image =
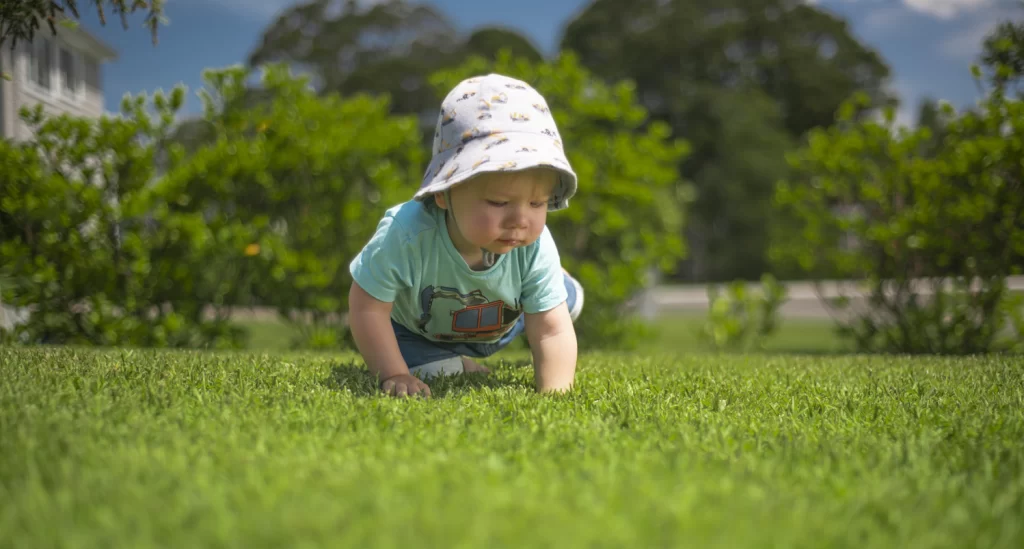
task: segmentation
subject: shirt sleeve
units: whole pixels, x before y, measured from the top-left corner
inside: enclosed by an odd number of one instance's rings
[[[349,268],[354,281],[374,298],[384,302],[394,302],[398,292],[407,285],[408,275],[405,271],[408,265],[404,259],[402,250],[404,241],[401,226],[391,214],[381,219],[373,236],[360,252],[351,262]]]
[[[536,252],[529,258],[525,269],[522,290],[522,303],[525,312],[529,314],[539,313],[552,309],[566,300],[568,295],[565,285],[563,272],[560,261],[559,253],[549,229],[546,226],[537,242]]]

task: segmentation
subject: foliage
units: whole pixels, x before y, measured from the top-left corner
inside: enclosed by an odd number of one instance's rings
[[[0,5],[0,46],[4,46],[6,41],[10,40],[13,47],[20,41],[30,42],[44,21],[53,35],[57,33],[57,24],[68,24],[73,26],[77,23],[71,18],[78,19],[80,15],[78,10],[79,0],[4,0]],[[128,28],[127,16],[141,10],[149,10],[145,20],[145,26],[151,30],[153,43],[157,44],[157,33],[159,24],[166,21],[163,15],[163,6],[166,0],[90,0],[97,11],[101,24],[106,25],[106,15],[105,6],[120,17],[123,27]]]
[[[787,289],[770,274],[762,275],[760,291],[756,291],[744,281],[734,281],[727,285],[724,295],[718,285],[708,285],[709,304],[707,320],[702,328],[703,339],[717,349],[735,349],[750,350],[754,348],[763,349],[766,339],[775,333],[779,324],[779,307],[786,301]]]
[[[512,28],[501,26],[482,26],[465,33],[436,5],[398,0],[386,0],[364,3],[347,0],[304,0],[284,10],[263,32],[261,42],[250,52],[247,63],[255,67],[267,63],[281,62],[306,71],[313,76],[312,81],[321,93],[339,92],[344,96],[360,93],[389,96],[392,114],[418,116],[421,142],[428,150],[432,142],[436,110],[443,97],[438,97],[429,82],[429,76],[440,70],[454,68],[474,54],[493,59],[500,50],[508,49],[516,56],[539,62],[544,57],[529,39]]]
[[[800,220],[800,239],[790,239],[776,249],[775,258],[811,270],[826,265],[844,278],[866,278],[865,296],[847,292],[831,305],[840,313],[840,332],[854,340],[861,349],[905,352],[972,353],[1021,347],[1024,337],[1021,302],[1008,296],[1005,278],[1020,271],[1020,259],[1024,253],[1024,164],[1024,100],[1007,96],[997,84],[974,110],[958,115],[945,104],[942,142],[932,142],[930,128],[895,131],[891,109],[884,122],[852,121],[851,112],[868,102],[859,96],[845,106],[835,127],[812,132],[808,146],[792,156],[795,177],[778,187],[777,202]]]
[[[32,142],[0,141],[0,262],[12,283],[1,288],[0,301],[29,313],[27,320],[5,335],[18,341],[37,343],[142,346],[239,346],[240,336],[219,313],[210,319],[208,306],[242,299],[244,274],[224,269],[223,244],[233,239],[250,240],[247,235],[221,231],[206,225],[200,215],[172,207],[182,198],[161,193],[151,185],[157,176],[154,164],[155,151],[163,147],[175,114],[184,100],[183,90],[177,89],[169,96],[157,92],[149,106],[145,96],[123,100],[121,117],[84,118],[67,116],[45,117],[41,106],[22,110],[22,117],[36,136]]]
[[[391,117],[386,98],[318,96],[304,78],[292,76],[283,66],[269,65],[259,82],[262,100],[252,101],[246,83],[251,74],[241,66],[207,72],[203,119],[209,134],[190,150],[169,138],[174,117],[185,96],[180,86],[168,98],[158,92],[152,101],[160,119],[152,121],[142,98],[126,102],[124,119],[44,118],[41,108],[25,115],[37,138],[32,143],[0,143],[3,188],[0,192],[0,263],[14,270],[7,276],[21,283],[3,287],[2,302],[33,312],[12,336],[25,342],[161,346],[241,345],[242,334],[227,322],[231,307],[258,304],[275,308],[282,316],[298,325],[302,346],[338,347],[347,340],[343,311],[347,310],[348,262],[372,233],[384,208],[412,192],[407,182],[418,180],[422,165],[415,119]]]
[[[708,85],[691,95],[690,130],[682,130],[688,136],[694,127],[707,127],[713,130],[697,137],[700,158],[690,158],[680,167],[684,174],[690,174],[698,191],[686,232],[691,241],[700,243],[692,247],[690,257],[682,265],[680,274],[691,279],[715,280],[728,279],[755,280],[768,269],[765,258],[770,234],[766,229],[773,221],[773,211],[765,206],[773,194],[775,183],[787,175],[785,155],[796,146],[794,139],[785,132],[777,105],[765,94],[757,90],[734,91]]]
[[[787,176],[786,154],[809,128],[830,124],[840,103],[856,90],[865,90],[879,105],[891,100],[884,90],[889,71],[879,55],[853,37],[845,21],[816,6],[794,0],[601,0],[589,3],[565,24],[560,51],[577,55],[583,66],[605,82],[630,81],[636,83],[636,99],[655,119],[671,125],[673,136],[688,141],[691,152],[680,159],[679,173],[698,190],[684,229],[689,253],[673,270],[672,276],[693,281],[755,279],[768,269],[766,227],[777,221],[763,203],[773,195],[775,182]],[[367,4],[334,0],[310,0],[285,10],[264,30],[263,39],[248,57],[251,65],[280,60],[312,73],[319,90],[389,94],[394,113],[419,116],[422,141],[429,148],[439,98],[427,81],[431,73],[451,70],[475,55],[495,61],[495,52],[505,49],[539,64],[542,54],[517,32],[501,28],[478,28],[464,35],[444,12],[435,6],[392,0]]]
[[[462,47],[465,55],[475,55],[491,59],[497,57],[502,50],[509,50],[512,55],[517,58],[524,58],[532,62],[541,62],[545,58],[536,48],[530,40],[507,27],[478,27],[466,39]]]
[[[982,66],[986,68],[991,85],[1004,89],[1016,91],[1019,95],[1024,92],[1020,87],[1021,79],[1024,75],[1024,20],[1007,20],[999,23],[996,28],[987,35],[983,43],[983,52],[981,58]],[[1019,14],[1024,14],[1024,1],[1018,0],[1018,8],[1022,10]]]
[[[637,105],[634,87],[627,81],[608,86],[590,75],[571,54],[547,63],[533,63],[503,51],[494,61],[475,56],[455,70],[438,72],[431,80],[440,95],[470,76],[495,72],[523,80],[536,88],[546,99],[555,118],[569,160],[578,176],[579,188],[568,209],[548,216],[548,225],[558,243],[564,267],[577,277],[587,292],[585,312],[576,326],[581,342],[588,347],[627,345],[636,344],[637,326],[624,319],[623,304],[646,285],[646,274],[650,268],[671,269],[686,250],[680,235],[690,188],[680,179],[676,167],[688,151],[685,143],[671,138],[668,125],[648,120],[646,111]]]
[[[240,66],[205,72],[203,124],[209,129],[209,139],[198,146],[187,162],[168,172],[159,185],[160,192],[180,199],[171,208],[203,213],[208,226],[226,230],[248,226],[251,239],[234,241],[231,258],[246,256],[244,264],[253,271],[254,303],[272,307],[300,328],[302,346],[337,347],[347,341],[343,312],[347,310],[349,263],[372,234],[385,208],[410,197],[423,169],[415,118],[391,116],[387,99],[356,95],[344,98],[335,93],[317,95],[306,77],[292,75],[283,64],[268,64],[257,86],[263,100],[251,101],[246,83],[253,73]]]
[[[284,10],[264,31],[260,44],[249,54],[248,63],[252,66],[282,62],[309,72],[318,90],[325,93],[338,92],[345,96],[360,93],[388,95],[393,114],[420,116],[421,141],[429,147],[433,132],[434,114],[442,98],[433,93],[427,79],[436,71],[457,66],[473,53],[488,56],[501,49],[508,48],[520,55],[539,60],[541,56],[527,38],[509,28],[481,27],[467,36],[462,34],[449,17],[433,5],[402,0],[388,0],[366,4],[344,0],[307,0]]]
[[[654,119],[671,124],[674,135],[691,143],[692,151],[679,166],[681,175],[695,184],[698,195],[685,233],[692,253],[680,265],[674,277],[696,282],[741,279],[754,280],[768,269],[766,227],[775,221],[764,203],[774,192],[775,182],[787,176],[786,156],[811,128],[830,125],[840,104],[857,90],[870,94],[873,106],[891,101],[884,89],[890,71],[881,58],[852,34],[845,20],[812,3],[793,0],[598,0],[589,3],[566,27],[559,47],[578,54],[582,64],[596,75],[610,81],[628,79],[636,83],[638,97]]]
[[[590,4],[567,25],[560,45],[562,50],[576,52],[585,66],[603,77],[635,79],[639,89],[647,93],[645,101],[658,104],[650,107],[654,115],[682,114],[678,109],[687,106],[686,97],[696,88],[708,85],[734,90],[751,86],[769,95],[785,114],[784,127],[794,139],[813,128],[830,125],[837,107],[856,89],[870,95],[875,106],[890,101],[883,89],[890,71],[878,54],[856,39],[845,20],[819,7],[795,0],[598,0]],[[689,120],[677,119],[682,126]]]
[[[0,541],[2,547],[361,547],[699,547],[962,548],[1016,549],[1024,545],[1024,364],[1020,357],[767,357],[592,353],[580,366],[576,391],[566,395],[536,395],[530,367],[490,358],[491,376],[455,376],[434,384],[434,399],[404,401],[376,396],[364,366],[351,355],[0,348],[0,486],[3,490]]]

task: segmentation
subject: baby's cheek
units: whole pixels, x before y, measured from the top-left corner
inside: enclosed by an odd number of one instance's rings
[[[479,233],[487,233],[492,231],[495,226],[499,225],[499,220],[497,217],[489,215],[484,212],[474,218],[474,224],[475,230]]]
[[[546,223],[546,212],[542,212],[534,218],[531,224],[531,229],[539,236],[543,229]]]

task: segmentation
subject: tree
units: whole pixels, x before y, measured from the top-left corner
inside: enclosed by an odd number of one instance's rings
[[[421,115],[429,119],[436,110],[439,100],[431,95],[427,80],[430,74],[442,67],[455,62],[459,48],[456,28],[433,7],[392,0],[362,10],[355,1],[346,1],[339,14],[331,15],[335,0],[314,0],[286,10],[264,31],[260,45],[250,54],[248,62],[253,67],[270,62],[283,62],[310,73],[314,84],[321,93],[337,92],[343,95],[365,92],[388,94],[394,112]]]
[[[999,63],[985,68],[996,77],[977,109],[958,114],[946,103],[928,124],[911,131],[894,131],[891,109],[884,123],[854,119],[853,113],[870,101],[861,94],[844,107],[835,127],[812,131],[808,145],[792,156],[793,178],[779,186],[775,200],[801,222],[801,239],[779,243],[773,254],[777,261],[795,263],[808,272],[824,265],[842,277],[867,280],[861,292],[854,288],[834,302],[840,333],[854,340],[860,349],[910,353],[971,353],[1024,348],[1024,299],[1007,292],[1006,277],[1021,273],[1024,244],[1024,106],[1024,98],[1007,94],[1006,86],[1022,76],[1018,69],[987,47],[986,57]],[[1001,26],[986,44],[1000,44],[999,53],[1019,51],[1019,37],[1004,40],[1010,27]],[[942,129],[943,139],[932,140],[932,124]]]
[[[983,52],[981,58],[982,66],[987,69],[991,85],[1005,89],[1010,89],[1019,93],[1024,93],[1019,87],[1020,80],[1024,77],[1024,21],[1003,21],[990,33],[986,37],[983,44]],[[1018,2],[1024,15],[1024,0]]]
[[[578,53],[584,65],[603,77],[635,79],[649,109],[660,115],[672,113],[676,100],[685,99],[691,85],[711,84],[732,89],[751,84],[778,101],[789,133],[797,138],[812,128],[831,125],[837,108],[855,91],[864,91],[878,105],[889,101],[883,87],[890,72],[878,55],[852,37],[845,21],[799,0],[645,0],[639,1],[597,0],[566,27],[560,48]]]
[[[4,0],[0,5],[0,48],[10,39],[13,47],[19,40],[31,41],[43,22],[49,27],[51,33],[56,34],[56,25],[61,23],[74,24],[69,15],[75,19],[79,19],[79,0]],[[123,28],[128,29],[127,16],[141,10],[149,10],[145,20],[145,26],[150,29],[154,46],[157,42],[157,33],[159,24],[165,21],[163,14],[163,7],[165,0],[92,0],[102,25],[106,25],[106,11],[104,5],[114,14],[120,16]]]
[[[683,173],[689,173],[698,191],[693,214],[687,227],[687,234],[700,244],[691,247],[691,254],[683,267],[691,278],[758,280],[768,267],[760,255],[768,248],[770,233],[766,228],[774,221],[770,201],[776,181],[787,176],[785,154],[795,146],[795,140],[782,128],[779,108],[770,98],[757,90],[726,90],[708,86],[694,91],[687,117],[692,128],[708,128],[706,133],[685,132],[696,141],[693,155],[682,164]]]
[[[541,56],[529,41],[511,30],[491,27],[479,29],[465,38],[444,14],[429,5],[411,3],[404,0],[387,0],[363,9],[353,0],[313,0],[286,10],[265,30],[260,44],[249,56],[248,63],[254,67],[267,62],[282,62],[311,74],[313,83],[321,93],[339,92],[342,96],[358,93],[387,94],[394,113],[419,117],[422,142],[428,146],[432,139],[435,113],[441,100],[428,83],[429,76],[439,70],[455,67],[474,54],[492,57],[499,49],[508,49],[528,59],[539,60]]]
[[[609,81],[626,78],[636,82],[640,100],[655,118],[669,123],[676,135],[690,142],[694,150],[681,166],[681,175],[697,183],[698,194],[687,236],[694,254],[680,269],[691,280],[722,280],[739,276],[755,280],[767,266],[763,228],[770,222],[770,214],[761,200],[787,168],[782,151],[812,128],[831,125],[837,107],[857,89],[869,94],[873,106],[889,102],[883,88],[889,71],[878,55],[855,40],[843,20],[798,0],[596,0],[567,25],[561,40],[562,51],[576,51],[585,67]],[[705,259],[713,255],[721,258],[717,265]],[[737,161],[748,166],[735,169]]]
[[[508,50],[514,57],[526,59],[532,62],[539,62],[543,60],[543,56],[531,42],[516,32],[509,29],[497,27],[484,27],[474,30],[464,43],[463,48],[467,54],[480,56],[490,59],[495,59],[501,50]]]
[[[947,135],[947,127],[952,121],[952,116],[944,110],[942,102],[929,97],[923,99],[918,109],[917,120],[917,128],[928,128],[928,136],[922,140],[918,153],[923,157],[933,157],[941,150],[943,142]]]

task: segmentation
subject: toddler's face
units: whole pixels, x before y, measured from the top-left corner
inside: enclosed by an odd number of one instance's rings
[[[456,186],[450,191],[451,209],[445,203],[442,195],[436,195],[437,204],[455,215],[456,226],[449,225],[449,233],[460,252],[469,260],[480,254],[480,248],[499,254],[505,254],[517,247],[530,245],[539,238],[546,222],[548,202],[557,182],[557,172],[545,169],[530,169],[516,172],[497,172],[481,174],[471,181]]]

